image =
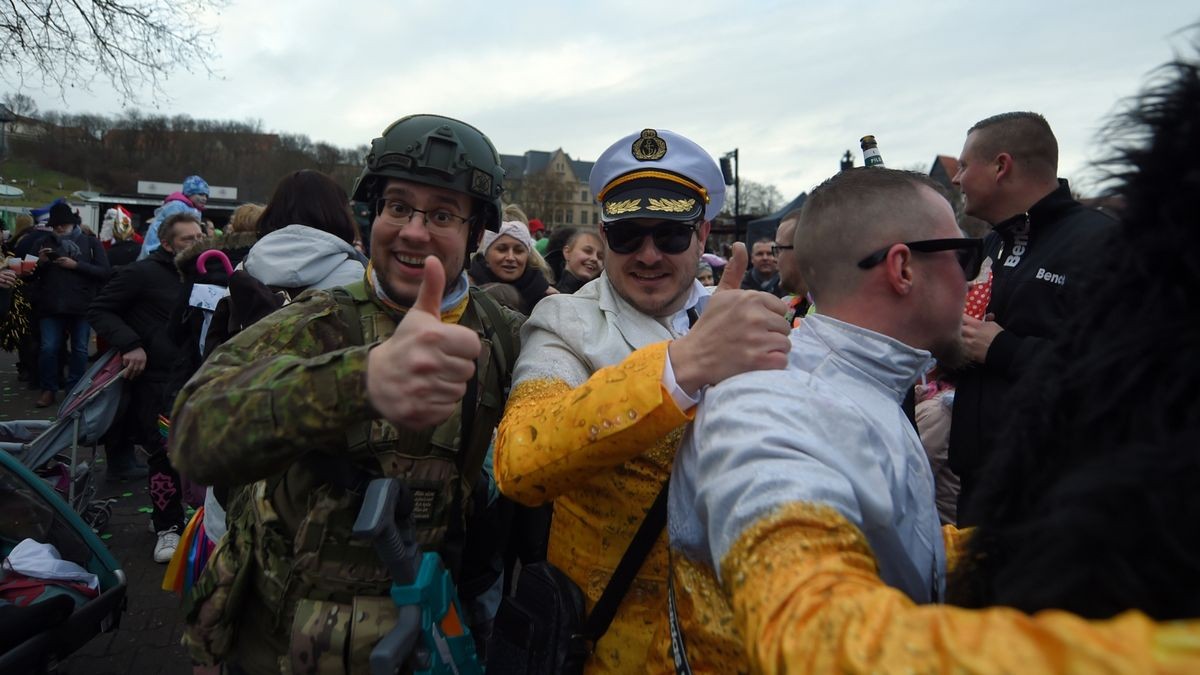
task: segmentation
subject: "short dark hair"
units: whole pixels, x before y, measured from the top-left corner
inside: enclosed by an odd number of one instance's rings
[[[185,211],[173,214],[169,216],[160,224],[158,232],[159,241],[173,245],[171,243],[174,237],[176,228],[180,223],[191,222],[200,225],[201,223],[198,217],[193,213]]]
[[[301,170],[285,175],[277,184],[273,194],[258,220],[257,230],[259,238],[292,224],[300,224],[332,234],[349,244],[353,244],[356,233],[346,191],[332,179],[323,173],[312,170]]]
[[[946,189],[923,174],[875,167],[859,167],[839,172],[814,189],[804,203],[793,241],[801,271],[817,301],[821,294],[856,289],[857,268],[854,263],[874,247],[896,242],[925,238],[932,227],[930,218],[919,217],[928,209],[921,199],[920,187],[926,187],[946,199]]]
[[[751,247],[752,251],[754,246],[764,243],[770,245],[768,246],[773,246],[775,243],[773,239],[768,237],[762,237],[752,242]]]
[[[977,133],[976,150],[988,160],[1001,153],[1006,153],[1038,174],[1056,177],[1058,166],[1058,144],[1049,124],[1042,115],[1032,112],[1009,112],[992,116],[979,121],[968,130],[968,134]]]

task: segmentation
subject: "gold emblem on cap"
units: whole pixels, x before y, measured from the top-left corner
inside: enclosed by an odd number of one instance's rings
[[[686,199],[650,198],[647,210],[674,213],[679,213],[686,212],[695,207],[696,199]]]
[[[635,158],[640,161],[653,161],[658,160],[665,156],[667,149],[667,145],[664,139],[660,138],[655,129],[644,129],[639,138],[635,140],[632,146],[632,153]]]
[[[639,198],[620,201],[613,201],[605,204],[605,210],[608,215],[618,215],[636,211],[640,209],[642,200]]]

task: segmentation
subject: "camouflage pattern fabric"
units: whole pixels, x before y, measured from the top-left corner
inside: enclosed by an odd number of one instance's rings
[[[457,548],[446,533],[463,532],[471,489],[480,473],[492,433],[502,412],[511,364],[496,364],[476,291],[459,323],[477,330],[485,344],[477,370],[479,400],[465,457],[460,455],[460,411],[438,427],[417,432],[400,429],[382,420],[366,401],[366,355],[372,344],[390,335],[399,320],[356,287],[351,310],[332,293],[313,290],[223,344],[184,388],[176,402],[170,453],[181,473],[206,484],[248,485],[227,511],[229,532],[190,600],[186,643],[198,660],[207,664],[227,658],[249,672],[347,672],[351,663],[365,663],[369,649],[385,632],[365,629],[387,619],[357,621],[359,608],[387,598],[391,580],[370,543],[353,539],[350,533],[361,499],[355,484],[382,475],[401,477],[415,494],[418,541],[444,555],[451,570]],[[490,330],[509,332],[506,342],[517,345],[521,315],[496,312],[506,324]],[[238,621],[247,611],[238,592],[248,595],[255,620]],[[369,616],[384,617],[376,607]]]

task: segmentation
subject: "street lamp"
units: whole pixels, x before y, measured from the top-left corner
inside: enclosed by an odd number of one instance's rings
[[[735,194],[735,241],[740,241],[742,237],[741,231],[740,214],[740,190],[738,149],[736,148],[732,151],[728,152],[721,157],[720,164],[725,185],[730,186],[734,186]]]

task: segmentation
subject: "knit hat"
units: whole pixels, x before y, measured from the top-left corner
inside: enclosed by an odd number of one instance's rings
[[[518,221],[508,221],[501,224],[497,232],[488,231],[484,230],[482,244],[480,251],[486,254],[487,251],[490,247],[500,236],[507,235],[519,241],[528,249],[532,250],[534,247],[534,243],[528,229],[524,224]]]
[[[210,196],[210,189],[208,184],[204,179],[197,175],[192,175],[184,179],[182,186],[182,191],[185,196],[191,196],[197,194],[202,194],[206,196]]]
[[[64,202],[56,202],[51,206],[47,223],[48,228],[66,224],[76,224],[80,221],[69,205]]]

